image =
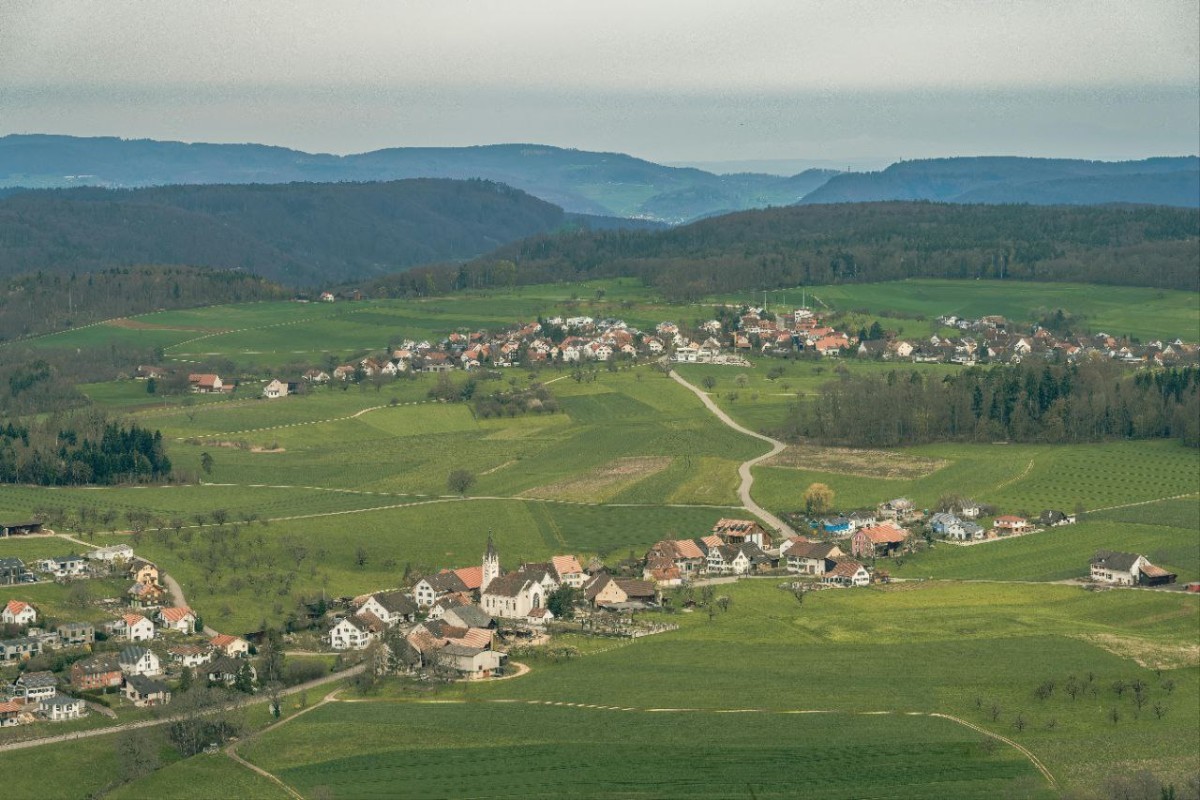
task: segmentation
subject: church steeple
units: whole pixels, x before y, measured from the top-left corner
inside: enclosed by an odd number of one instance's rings
[[[491,531],[489,531],[485,553],[482,562],[482,569],[480,589],[481,592],[486,590],[491,581],[499,577],[501,573],[499,557],[495,547]]]

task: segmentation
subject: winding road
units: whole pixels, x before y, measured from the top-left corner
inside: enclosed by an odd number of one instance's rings
[[[796,536],[795,531],[783,521],[757,504],[751,495],[751,489],[754,480],[752,470],[754,466],[782,452],[786,447],[785,443],[751,430],[737,423],[714,402],[709,395],[683,378],[673,369],[669,374],[674,380],[694,393],[709,410],[727,426],[740,433],[760,440],[771,445],[771,451],[744,462],[739,467],[740,484],[738,490],[739,497],[744,507],[787,537]]]

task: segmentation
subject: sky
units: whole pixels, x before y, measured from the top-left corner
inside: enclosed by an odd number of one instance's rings
[[[448,0],[368,2],[109,0],[0,0],[0,134],[36,132],[222,142],[260,142],[322,152],[349,153],[385,147],[529,142],[629,153],[661,162],[714,164],[782,161],[861,168],[907,158],[990,154],[1122,159],[1200,151],[1200,7],[1196,0],[638,0]]]

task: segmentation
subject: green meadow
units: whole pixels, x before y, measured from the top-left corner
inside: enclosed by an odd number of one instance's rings
[[[470,764],[487,783],[477,796],[515,797],[516,783],[536,797],[559,791],[563,769],[578,777],[574,793],[645,797],[706,796],[920,797],[1057,796],[1007,744],[991,749],[974,730],[922,715],[943,713],[1014,739],[1040,758],[1064,789],[1094,789],[1109,775],[1146,768],[1180,785],[1199,767],[1200,674],[1193,649],[1200,608],[1197,597],[1161,592],[1092,592],[1056,585],[909,583],[863,590],[817,592],[800,603],[770,579],[719,587],[732,600],[727,612],[666,615],[681,628],[561,662],[533,655],[529,677],[450,688],[429,703],[399,687],[361,703],[328,705],[250,743],[242,755],[308,794],[324,791],[333,797],[384,796],[388,791],[423,796],[470,796],[458,786],[437,786],[448,764]],[[1145,681],[1151,703],[1137,710],[1129,692],[1116,695],[1114,681]],[[821,775],[779,767],[798,757]],[[1033,690],[1049,680],[1056,688],[1043,700]],[[1074,700],[1065,688],[1074,679],[1081,688]],[[827,758],[837,763],[838,771],[825,773]]]

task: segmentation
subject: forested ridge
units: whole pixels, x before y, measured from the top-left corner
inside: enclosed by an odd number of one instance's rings
[[[1076,443],[1128,438],[1177,438],[1191,447],[1200,446],[1200,369],[1193,367],[1134,372],[1106,359],[1059,366],[1033,363],[972,368],[948,377],[898,370],[881,375],[848,375],[824,385],[815,397],[794,406],[781,434],[790,439],[811,438],[825,444],[864,447],[888,447],[946,441],[985,442]]]
[[[1135,206],[1080,207],[1076,206],[962,205],[921,202],[885,202],[792,207],[735,213],[664,231],[578,232],[530,237],[463,265],[422,268],[380,280],[379,292],[396,296],[502,285],[506,282],[535,283],[635,276],[673,299],[689,300],[719,292],[852,282],[871,282],[920,277],[1088,282],[1190,290],[1200,290],[1200,212],[1190,209]]]
[[[522,237],[557,229],[572,222],[560,208],[504,185],[477,180],[463,181],[417,179],[384,183],[199,185],[122,190],[91,188],[28,191],[0,198],[0,274],[85,272],[145,264],[192,266],[240,270],[292,286],[328,284],[370,278],[419,264],[470,258]]]

